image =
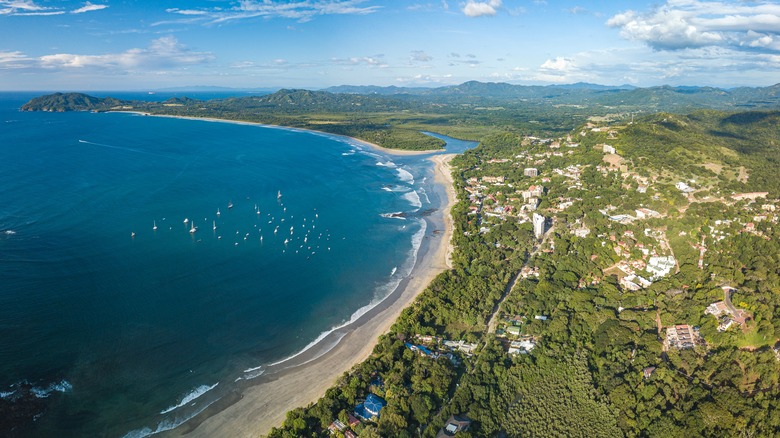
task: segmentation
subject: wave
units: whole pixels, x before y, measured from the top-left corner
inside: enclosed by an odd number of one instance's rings
[[[16,393],[16,390],[12,390],[14,391],[3,392],[5,391],[0,391],[0,399],[4,399],[8,398],[12,396]]]
[[[394,267],[391,271],[391,272],[390,276],[392,277],[397,271],[397,267]]]
[[[12,230],[6,230],[3,232],[7,235],[15,235],[16,233],[16,231]]]
[[[369,303],[359,308],[352,314],[348,320],[323,332],[316,338],[301,350],[292,355],[268,365],[269,367],[282,364],[299,356],[315,346],[333,332],[351,325],[368,312],[385,301],[400,284],[402,280],[410,274],[417,260],[417,255],[427,227],[425,220],[420,220],[420,229],[412,237],[412,247],[408,261],[403,268],[405,273],[377,290],[376,296],[382,297],[374,300]],[[318,357],[333,348],[347,333],[343,333],[329,349],[317,356]],[[307,363],[317,358],[313,358],[304,363]]]
[[[397,168],[396,170],[401,180],[411,185],[414,184],[414,178],[412,174],[406,170],[402,168]]]
[[[384,163],[380,161],[379,161],[375,164],[378,166],[393,168],[397,167],[396,166],[396,164],[391,161],[388,161]]]
[[[420,189],[420,193],[425,197],[425,200],[426,204],[430,204],[431,202],[429,197],[425,189],[421,187]]]
[[[381,213],[380,216],[382,217],[395,219],[406,220],[405,215],[404,217],[403,212],[393,212],[391,213]]]
[[[160,422],[154,430],[148,427],[131,431],[124,435],[123,438],[142,438],[154,435],[174,429],[198,415],[214,403],[220,399],[218,398],[193,411],[190,415],[182,417],[178,417],[171,419],[166,419]]]
[[[45,388],[35,387],[30,388],[30,392],[38,398],[48,398],[51,394],[55,392],[59,392],[63,393],[72,391],[73,387],[71,383],[64,379],[62,380],[51,384]]]
[[[403,193],[407,192],[411,190],[408,186],[396,185],[392,186],[384,186],[382,189],[386,191],[393,192]]]
[[[169,407],[160,412],[160,414],[165,414],[173,411],[195,400],[207,392],[215,388],[220,383],[216,383],[212,386],[204,385],[199,386],[183,397],[181,401],[177,404]]]
[[[416,191],[411,191],[407,193],[406,193],[401,197],[410,203],[410,204],[418,209],[422,207],[422,203],[418,194]]]

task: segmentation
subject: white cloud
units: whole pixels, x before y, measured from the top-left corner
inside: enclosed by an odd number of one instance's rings
[[[567,73],[573,71],[577,69],[575,62],[571,59],[563,57],[557,57],[554,59],[550,59],[545,61],[540,67],[543,70],[560,72]]]
[[[412,51],[411,54],[410,58],[410,62],[423,62],[423,63],[432,61],[433,59],[434,58],[423,51],[417,51]]]
[[[780,4],[763,0],[751,2],[684,0],[668,0],[664,5],[644,13],[629,10],[611,17],[606,24],[611,27],[619,28],[622,36],[627,39],[643,41],[655,50],[677,50],[691,48],[714,46],[775,51],[780,51]]]
[[[284,18],[295,19],[301,22],[311,21],[315,16],[330,15],[364,15],[376,12],[382,6],[361,6],[367,0],[294,0],[283,3],[275,3],[268,0],[240,0],[237,6],[228,9],[224,9],[219,7],[203,9],[184,9],[172,8],[165,11],[176,14],[190,16],[200,16],[202,22],[211,24],[258,17],[269,18]],[[154,24],[168,24],[168,21]]]
[[[481,2],[473,0],[469,0],[463,10],[464,14],[469,17],[490,16],[497,14],[497,9],[502,6],[502,0],[490,0],[486,2]]]
[[[78,14],[87,12],[100,10],[108,8],[108,5],[104,4],[92,4],[91,2],[87,1],[84,6],[71,11],[72,14]]]
[[[34,0],[0,0],[0,15],[31,16],[48,16],[65,14],[66,10],[60,7],[46,7],[36,4]],[[109,5],[101,4],[93,4],[88,1],[81,7],[69,12],[76,14],[104,9]]]
[[[336,64],[341,65],[353,66],[362,65],[372,67],[386,68],[389,66],[383,59],[384,55],[381,54],[373,56],[356,57],[344,58],[333,58],[331,61]]]
[[[64,54],[56,54],[41,56],[39,60],[40,66],[47,68],[61,69],[76,68],[88,68],[113,70],[159,69],[205,63],[213,59],[213,55],[208,53],[192,52],[179,43],[174,37],[169,36],[153,40],[148,48],[144,49],[133,48],[122,53],[98,55]]]

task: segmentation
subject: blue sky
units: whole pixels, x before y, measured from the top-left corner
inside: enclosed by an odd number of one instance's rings
[[[0,90],[141,90],[180,86],[209,85],[242,88],[296,87],[313,89],[336,85],[442,86],[473,80],[530,85],[583,82],[613,85],[653,86],[657,85],[766,86],[780,82],[780,2],[761,0],[659,0],[655,1],[483,0],[149,0],[0,0]]]

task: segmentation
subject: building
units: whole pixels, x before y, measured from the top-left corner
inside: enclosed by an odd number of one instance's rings
[[[612,146],[605,144],[603,144],[603,152],[606,154],[614,154],[616,153],[616,149]]]
[[[667,328],[666,337],[666,342],[670,347],[678,349],[684,349],[693,348],[698,341],[699,337],[697,332],[693,328],[686,324],[684,325],[677,325]]]
[[[545,217],[534,212],[532,221],[533,223],[534,234],[537,239],[541,239],[545,232]]]
[[[471,421],[468,417],[463,416],[459,416],[453,415],[447,421],[442,429],[440,429],[435,438],[442,438],[451,437],[455,436],[458,432],[465,431],[470,427]]]
[[[525,168],[524,171],[524,175],[530,177],[534,177],[538,176],[538,169],[536,168]]]
[[[365,401],[357,406],[355,409],[355,413],[357,416],[366,420],[370,420],[374,418],[379,418],[381,410],[388,404],[384,399],[374,394],[369,394]]]
[[[670,273],[672,269],[676,266],[676,262],[674,256],[668,256],[666,257],[650,257],[647,263],[646,271],[652,274],[651,280],[653,280],[664,277]]]
[[[508,354],[527,354],[534,348],[536,344],[532,338],[528,337],[520,340],[512,341],[508,350]]]

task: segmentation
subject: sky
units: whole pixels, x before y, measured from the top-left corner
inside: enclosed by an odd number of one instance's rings
[[[579,82],[647,87],[661,85],[692,85],[728,88],[739,86],[768,86],[780,82],[780,1],[744,0],[355,0],[0,0],[0,91],[145,90],[192,86],[217,86],[239,88],[300,88],[317,89],[338,85],[364,85],[430,87],[459,84],[471,80],[529,85],[569,84]]]

